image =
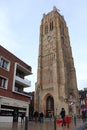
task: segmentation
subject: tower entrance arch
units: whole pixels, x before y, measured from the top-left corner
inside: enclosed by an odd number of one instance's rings
[[[54,114],[54,100],[52,96],[48,96],[46,100],[46,116],[49,117]]]

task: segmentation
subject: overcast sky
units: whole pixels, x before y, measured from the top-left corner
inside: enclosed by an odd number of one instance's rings
[[[1,45],[7,49],[19,58],[31,66],[32,68],[33,75],[29,76],[29,80],[31,80],[31,88],[26,91],[31,91],[35,90],[35,84],[37,77],[37,66],[38,54],[39,40],[39,36],[41,20],[43,16],[44,12],[46,14],[51,11],[53,10],[53,6],[55,6],[60,10],[60,14],[64,16],[66,22],[69,30],[70,41],[72,49],[72,52],[74,60],[74,64],[76,69],[77,83],[78,89],[82,89],[87,87],[87,0],[30,0],[0,0],[0,45]]]

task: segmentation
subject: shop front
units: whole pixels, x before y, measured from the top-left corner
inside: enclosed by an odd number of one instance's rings
[[[21,116],[22,113],[25,113],[26,116],[27,108],[29,108],[29,102],[26,102],[14,99],[4,97],[0,97],[0,116],[3,118],[0,118],[0,122],[3,122],[3,120],[6,121],[4,120],[9,119],[8,122],[14,121],[12,122],[18,122]]]

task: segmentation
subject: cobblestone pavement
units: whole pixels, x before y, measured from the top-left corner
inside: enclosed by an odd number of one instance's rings
[[[49,121],[44,121],[43,123],[37,122],[37,123],[33,121],[29,121],[28,126],[28,130],[55,130],[54,123],[54,121],[47,120]],[[23,123],[24,124],[18,123],[6,123],[2,122],[4,123],[0,123],[0,130],[25,130],[25,124]],[[67,125],[62,127],[61,124],[56,124],[56,130],[73,130],[75,127],[74,123],[72,121],[69,125],[69,128]],[[82,120],[78,120],[77,123],[76,127],[78,127],[82,125],[83,124]]]

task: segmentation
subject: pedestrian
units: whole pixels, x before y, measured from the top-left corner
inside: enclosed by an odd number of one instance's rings
[[[50,111],[49,116],[51,122],[52,115]]]
[[[38,111],[35,111],[34,113],[34,117],[36,123],[38,121],[38,117],[39,115]]]
[[[25,113],[21,113],[21,123],[25,122],[24,121]]]
[[[85,110],[86,118],[87,121],[87,107]]]
[[[84,123],[86,120],[86,110],[84,105],[81,109],[82,115],[82,119]]]
[[[66,124],[65,119],[64,121],[65,115],[65,110],[66,109],[62,108],[60,113],[62,120],[62,126],[65,126]]]
[[[43,122],[44,115],[42,111],[39,115],[39,119],[40,123],[44,123]]]

